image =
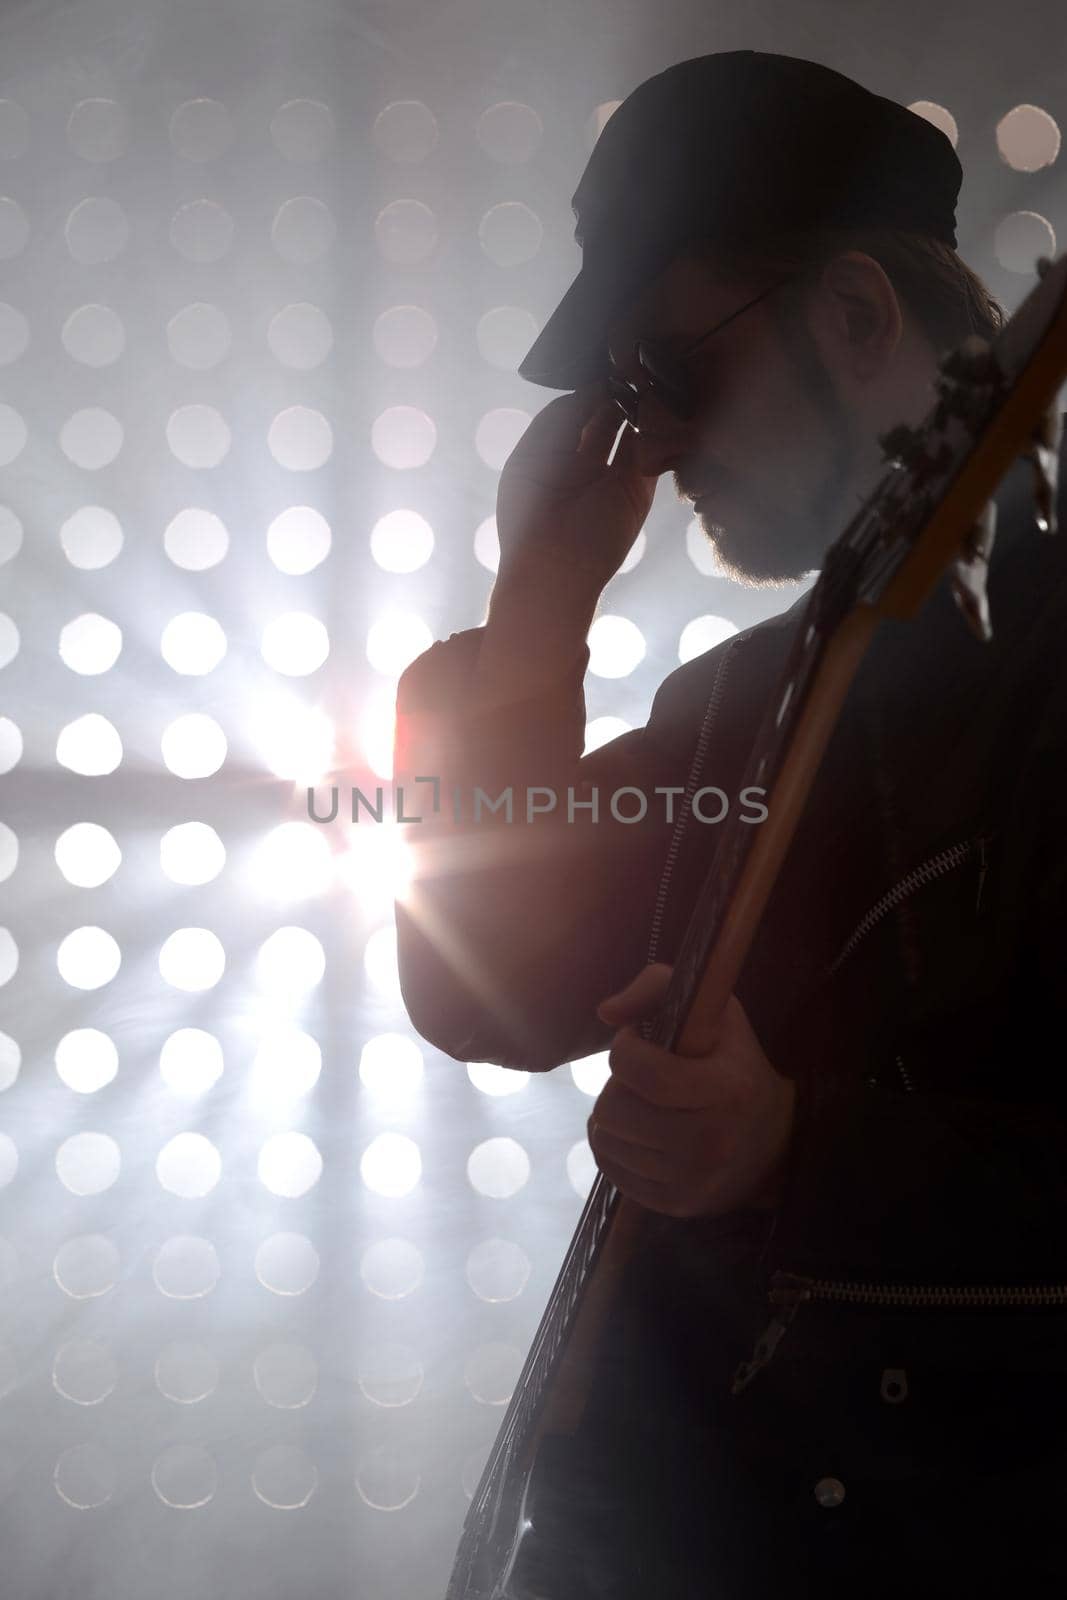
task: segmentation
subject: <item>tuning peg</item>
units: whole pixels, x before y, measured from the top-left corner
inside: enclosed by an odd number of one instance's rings
[[[995,536],[997,508],[995,501],[989,501],[964,538],[960,553],[952,563],[951,576],[952,592],[972,632],[983,642],[990,642],[992,634],[987,595],[988,567]]]
[[[1058,403],[1054,403],[1040,418],[1033,431],[1031,447],[1024,455],[1033,467],[1033,489],[1035,504],[1035,519],[1040,532],[1053,533],[1057,532],[1057,511],[1056,507],[1059,471],[1059,455],[1063,421]]]

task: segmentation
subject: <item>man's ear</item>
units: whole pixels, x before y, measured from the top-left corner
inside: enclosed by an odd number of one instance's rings
[[[881,371],[892,357],[904,333],[904,315],[897,292],[881,265],[871,256],[857,249],[836,253],[825,263],[819,276],[819,313],[823,324],[822,333],[837,345],[839,357],[844,359],[857,378],[869,378]]]

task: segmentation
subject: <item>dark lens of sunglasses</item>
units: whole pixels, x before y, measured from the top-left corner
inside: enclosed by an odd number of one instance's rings
[[[687,417],[691,410],[691,397],[686,376],[671,359],[667,357],[654,346],[641,343],[639,347],[639,363],[649,376],[651,386],[666,406],[678,416]]]
[[[632,386],[624,380],[608,377],[608,395],[616,404],[628,422],[632,425],[636,424],[637,409],[639,397]]]

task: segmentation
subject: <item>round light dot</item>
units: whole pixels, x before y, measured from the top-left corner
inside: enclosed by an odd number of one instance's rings
[[[82,775],[103,776],[115,770],[121,762],[123,751],[119,734],[110,721],[97,713],[88,713],[64,727],[57,738],[56,759],[58,764]]]
[[[937,103],[923,100],[910,103],[907,109],[928,121],[945,133],[954,147],[958,144],[958,127],[955,119],[947,109]]]
[[[58,1075],[65,1084],[77,1093],[93,1094],[115,1079],[118,1069],[118,1052],[112,1039],[104,1032],[90,1027],[66,1033],[55,1049],[55,1064]]]
[[[227,149],[233,139],[233,126],[227,107],[217,100],[203,97],[186,101],[177,107],[170,118],[169,131],[170,142],[176,154],[190,161],[201,163],[215,159]]]
[[[397,678],[415,658],[429,648],[433,640],[429,627],[422,618],[412,613],[393,612],[381,617],[372,624],[367,635],[366,652],[368,660],[375,671]]]
[[[28,429],[23,418],[15,408],[6,404],[0,404],[0,466],[9,465],[20,455],[28,439]]]
[[[0,101],[0,160],[15,160],[24,155],[29,145],[29,118],[24,108],[17,101],[3,97]]]
[[[1035,274],[1037,261],[1041,256],[1054,257],[1056,248],[1056,236],[1049,221],[1039,214],[1031,211],[1017,211],[1006,216],[997,227],[994,242],[994,251],[999,262],[1007,271],[1030,275]]]
[[[513,101],[504,101],[490,107],[480,115],[475,128],[475,135],[480,146],[494,160],[508,166],[530,161],[540,146],[544,131],[543,124],[537,112],[527,104]]]
[[[372,130],[372,137],[377,148],[390,159],[404,163],[416,163],[424,160],[437,143],[438,133],[436,120],[427,106],[419,100],[400,100],[389,103],[376,117]]]
[[[393,1199],[408,1195],[417,1185],[421,1177],[422,1165],[418,1145],[409,1136],[393,1133],[385,1133],[378,1136],[367,1145],[360,1160],[360,1175],[366,1187],[376,1193]]]
[[[512,1241],[492,1236],[473,1248],[467,1256],[465,1275],[471,1290],[482,1301],[493,1304],[515,1299],[523,1292],[532,1270],[531,1260],[524,1250]]]
[[[319,411],[309,407],[298,405],[285,409],[274,418],[268,431],[268,445],[272,455],[280,466],[296,471],[310,471],[321,467],[330,457],[333,447],[332,429],[326,417]]]
[[[227,742],[224,732],[214,719],[204,713],[189,713],[176,719],[164,730],[161,741],[162,758],[167,769],[179,777],[191,779],[213,775],[223,765],[227,751]]]
[[[0,613],[0,668],[7,666],[17,655],[20,645],[20,637],[18,628],[13,619],[5,613]]]
[[[414,1041],[400,1033],[385,1033],[367,1040],[362,1048],[359,1064],[359,1077],[365,1088],[373,1092],[378,1110],[390,1100],[402,1101],[420,1089],[423,1078],[423,1061],[422,1052]]]
[[[432,254],[438,243],[439,234],[436,215],[424,202],[412,199],[400,199],[385,205],[375,218],[374,235],[377,248],[384,260],[399,266],[411,266],[426,261]]]
[[[197,992],[213,987],[222,978],[225,968],[225,949],[216,934],[204,928],[190,927],[177,930],[166,939],[160,949],[158,959],[159,970],[164,981],[181,990]]]
[[[225,865],[226,853],[223,843],[215,829],[207,824],[193,821],[173,826],[162,837],[160,844],[160,862],[163,873],[174,882],[189,885],[198,885],[206,883],[217,877]]]
[[[293,925],[278,929],[265,940],[257,953],[256,964],[257,979],[261,988],[272,995],[295,996],[301,995],[321,982],[325,969],[325,953],[321,942],[308,930]]]
[[[166,436],[170,450],[177,460],[194,469],[207,469],[217,466],[229,452],[231,441],[231,430],[216,408],[205,404],[193,403],[178,408],[169,415],[166,425]]]
[[[58,837],[54,849],[55,860],[64,878],[70,883],[87,888],[97,887],[112,877],[121,863],[122,853],[112,833],[101,825],[90,823],[79,823],[68,828]]]
[[[111,1457],[97,1446],[87,1444],[72,1447],[61,1454],[54,1469],[53,1482],[57,1495],[68,1505],[79,1510],[94,1510],[108,1503],[113,1497],[118,1479],[117,1469]]]
[[[476,529],[473,543],[475,556],[479,563],[493,573],[498,572],[499,562],[499,539],[494,515],[483,520]]]
[[[399,405],[388,408],[377,416],[372,424],[371,441],[375,455],[386,465],[399,470],[404,470],[422,466],[430,459],[436,444],[437,431],[433,420],[422,410],[413,406]]]
[[[216,202],[206,199],[200,199],[184,205],[175,212],[170,223],[170,239],[174,248],[190,262],[209,263],[220,259],[230,250],[234,235],[234,223],[228,212]]]
[[[1059,155],[1061,140],[1059,127],[1053,117],[1039,107],[1029,104],[1022,104],[1009,111],[998,123],[996,129],[996,142],[1001,159],[1015,170],[1026,172],[1038,171],[1052,164]]]
[[[13,1086],[18,1078],[21,1062],[21,1050],[18,1042],[6,1033],[0,1031],[0,1092],[5,1091]]]
[[[387,571],[402,573],[411,572],[425,565],[430,558],[434,547],[434,535],[430,524],[419,514],[410,510],[398,509],[383,516],[375,524],[370,537],[371,553],[377,565]]]
[[[169,1298],[184,1300],[202,1298],[214,1290],[221,1275],[221,1269],[216,1248],[209,1240],[195,1236],[179,1235],[167,1240],[158,1251],[153,1264],[153,1279],[160,1292]]]
[[[56,1171],[60,1181],[70,1193],[80,1196],[89,1196],[101,1193],[112,1187],[118,1178],[121,1165],[121,1155],[117,1143],[107,1135],[95,1132],[83,1132],[70,1137],[59,1146],[55,1161]]]
[[[0,302],[0,364],[10,364],[20,358],[28,347],[30,336],[30,328],[29,321],[21,311],[6,302]]]
[[[271,231],[272,242],[279,255],[292,263],[306,264],[317,260],[329,251],[334,242],[336,234],[336,223],[330,208],[318,198],[305,195],[287,200],[278,210],[273,220]]]
[[[59,437],[61,449],[71,462],[84,470],[98,470],[114,461],[122,448],[124,432],[121,422],[111,412],[99,407],[88,407],[72,414],[62,426]]]
[[[264,765],[277,776],[285,778],[301,786],[315,786],[334,766],[335,730],[329,715],[320,707],[309,706],[295,697],[261,693],[251,727],[252,741]]]
[[[323,1167],[322,1156],[312,1139],[303,1133],[285,1132],[268,1139],[260,1149],[257,1166],[260,1181],[271,1194],[286,1198],[300,1198],[316,1185],[321,1176]]]
[[[73,1299],[96,1298],[111,1291],[118,1280],[121,1263],[119,1252],[111,1239],[99,1234],[77,1236],[66,1241],[57,1252],[53,1265],[53,1276],[63,1292]]]
[[[372,1403],[384,1408],[395,1408],[412,1403],[422,1390],[425,1373],[417,1352],[408,1345],[390,1341],[380,1342],[358,1360],[356,1376],[360,1392]]]
[[[199,371],[209,370],[225,358],[231,347],[232,335],[230,324],[224,312],[216,306],[205,302],[194,302],[184,307],[169,319],[166,326],[167,343],[172,358],[181,365]]]
[[[71,210],[65,226],[65,236],[68,250],[73,259],[84,265],[96,265],[111,261],[118,257],[127,246],[130,236],[130,225],[122,206],[111,198],[94,196],[85,199]]]
[[[390,819],[379,824],[371,820],[380,808],[384,814],[384,793],[379,807],[376,787],[372,786],[370,794],[365,787],[359,791],[366,798],[357,800],[357,823],[348,830],[348,847],[338,860],[338,869],[341,879],[357,898],[366,916],[376,918],[389,914],[396,899],[406,897],[411,882],[413,870],[409,827]],[[404,803],[410,806],[410,795]]]
[[[500,1342],[490,1342],[479,1345],[471,1352],[464,1365],[464,1384],[475,1400],[487,1405],[504,1406],[510,1399],[523,1365],[524,1353],[517,1347]]]
[[[726,618],[715,614],[705,614],[692,619],[683,629],[679,639],[678,656],[680,662],[685,663],[715,647],[738,632],[736,625]]]
[[[260,1453],[255,1460],[252,1473],[252,1488],[258,1499],[273,1509],[286,1511],[301,1509],[309,1503],[317,1487],[319,1479],[318,1469],[303,1450],[294,1445],[277,1445]]]
[[[608,743],[612,740],[631,730],[632,725],[621,718],[613,716],[603,716],[586,723],[584,753],[588,754]]]
[[[116,312],[109,307],[97,304],[87,304],[80,307],[67,318],[61,330],[62,342],[69,355],[81,364],[96,368],[108,365],[119,359],[125,349],[126,339],[124,325]]]
[[[534,316],[527,310],[511,306],[498,306],[483,314],[476,325],[476,342],[482,358],[490,365],[501,370],[514,371],[539,334],[540,326]]]
[[[71,670],[82,675],[97,675],[112,669],[122,650],[122,631],[113,621],[95,613],[84,613],[62,627],[59,640],[59,654],[65,665]]]
[[[201,508],[185,508],[171,520],[164,533],[164,546],[170,560],[186,570],[201,571],[218,564],[227,554],[229,539],[227,531],[218,515]]]
[[[598,677],[615,678],[626,676],[635,669],[644,658],[646,650],[644,636],[634,623],[625,617],[607,614],[596,618],[589,631],[588,640],[590,654],[589,671]]]
[[[22,207],[12,197],[2,196],[0,200],[0,260],[12,259],[21,253],[27,243],[30,233],[29,221]]]
[[[396,305],[381,313],[374,323],[372,335],[377,354],[385,363],[396,368],[409,369],[422,365],[432,354],[438,342],[437,323],[429,312],[415,305]]]
[[[156,1175],[160,1185],[167,1192],[183,1198],[202,1198],[216,1187],[221,1176],[222,1167],[221,1156],[216,1146],[202,1135],[185,1131],[168,1141],[160,1151],[155,1164]]]
[[[24,532],[22,522],[10,507],[0,505],[0,565],[14,559],[22,547]]]
[[[154,1370],[156,1386],[164,1397],[178,1404],[190,1405],[198,1403],[217,1390],[220,1376],[220,1364],[210,1350],[196,1344],[176,1342],[164,1348],[157,1358]]]
[[[215,1494],[218,1484],[218,1468],[216,1462],[203,1447],[189,1445],[176,1445],[162,1453],[153,1463],[150,1474],[151,1485],[161,1502],[174,1509],[196,1509],[209,1503]]]
[[[122,550],[123,540],[122,526],[114,512],[100,506],[90,505],[81,507],[63,522],[60,532],[60,539],[65,555],[72,565],[84,570],[95,570],[110,564]]]
[[[18,968],[19,960],[19,953],[18,946],[10,930],[6,928],[0,928],[0,985],[7,984],[15,974]]]
[[[217,620],[203,613],[187,612],[172,618],[163,629],[160,648],[163,658],[174,671],[187,675],[203,675],[212,671],[225,656],[227,648],[226,636]]]
[[[530,1162],[527,1153],[517,1141],[508,1137],[496,1137],[483,1141],[475,1147],[467,1161],[467,1176],[472,1188],[481,1195],[496,1198],[507,1198],[518,1192],[530,1177]]]
[[[267,331],[267,340],[272,353],[283,365],[296,370],[310,370],[321,364],[328,356],[333,346],[333,331],[329,317],[317,306],[304,302],[287,305],[272,318]]]
[[[382,995],[399,999],[400,993],[397,959],[396,927],[392,925],[387,925],[373,932],[368,939],[364,951],[364,968],[369,984]]]
[[[484,252],[497,266],[514,267],[532,260],[540,250],[543,238],[543,227],[537,215],[522,202],[507,201],[499,203],[488,210],[481,219],[478,230],[479,241]]]
[[[319,1256],[310,1240],[300,1233],[282,1232],[270,1236],[258,1247],[255,1258],[255,1270],[257,1278],[263,1287],[276,1294],[289,1297],[304,1293],[317,1281],[320,1265]]]
[[[82,100],[72,109],[67,126],[67,137],[71,150],[83,159],[102,164],[116,159],[126,151],[129,137],[129,120],[123,108],[113,100],[100,98]]]
[[[5,823],[0,822],[0,882],[6,881],[12,874],[17,866],[19,854],[18,835]]]
[[[121,965],[121,952],[117,941],[105,929],[88,925],[73,931],[62,940],[57,950],[57,966],[61,976],[72,987],[87,990],[96,989],[113,980]]]
[[[486,413],[478,422],[475,435],[475,444],[478,455],[487,465],[496,470],[501,469],[532,420],[530,413],[517,408],[501,407]]]
[[[585,1094],[598,1094],[611,1076],[611,1069],[608,1065],[608,1050],[598,1050],[596,1056],[582,1056],[581,1061],[571,1061],[571,1075],[574,1079],[574,1085]]]
[[[360,746],[365,760],[376,778],[389,779],[393,774],[393,741],[395,726],[395,690],[387,685],[369,692],[363,697],[358,732]]]
[[[290,676],[305,676],[317,670],[327,658],[329,651],[329,634],[321,620],[307,613],[292,612],[271,620],[263,629],[261,639],[261,650],[264,660],[277,671]]]
[[[583,1201],[586,1199],[598,1172],[595,1160],[587,1140],[583,1138],[571,1146],[567,1153],[565,1164],[568,1181],[575,1192]]]
[[[118,1381],[118,1365],[110,1350],[96,1341],[78,1338],[68,1341],[57,1351],[53,1366],[52,1380],[55,1390],[61,1397],[83,1406],[99,1404],[116,1389]]]
[[[319,511],[306,505],[288,507],[272,521],[267,532],[267,549],[271,560],[281,571],[291,575],[302,575],[312,570],[326,558],[331,548],[331,532],[329,523]]]
[[[270,136],[278,152],[290,161],[309,162],[321,159],[329,150],[335,138],[334,119],[328,106],[320,101],[301,98],[286,102],[275,113],[270,122]]]
[[[511,1095],[518,1092],[524,1088],[529,1078],[529,1072],[505,1067],[490,1063],[475,1063],[467,1064],[467,1076],[472,1085],[481,1092],[492,1097],[501,1097]]]
[[[396,1237],[389,1237],[377,1241],[363,1251],[360,1261],[360,1276],[368,1291],[379,1299],[396,1300],[405,1298],[417,1290],[425,1278],[425,1262],[421,1251],[408,1240]]]
[[[266,1347],[255,1356],[253,1363],[253,1380],[260,1397],[269,1405],[278,1409],[298,1409],[307,1405],[314,1396],[318,1385],[318,1368],[313,1354],[305,1346],[288,1343],[277,1343]]]
[[[361,1500],[373,1510],[397,1511],[412,1503],[418,1492],[421,1478],[413,1459],[390,1447],[382,1446],[365,1453],[359,1460],[356,1476],[356,1488]]]
[[[222,1075],[224,1068],[223,1051],[218,1039],[207,1031],[196,1028],[182,1028],[171,1034],[162,1045],[159,1064],[161,1076],[172,1091],[186,1098],[195,1098],[207,1093]]]

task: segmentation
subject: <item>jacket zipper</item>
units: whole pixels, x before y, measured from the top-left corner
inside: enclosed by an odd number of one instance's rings
[[[936,1307],[1027,1307],[1067,1305],[1067,1284],[1041,1285],[894,1285],[817,1279],[777,1270],[771,1277],[768,1298],[773,1309],[772,1319],[757,1339],[751,1358],[740,1363],[733,1376],[730,1393],[738,1394],[768,1365],[803,1301],[817,1301],[913,1308]]]
[[[681,810],[670,839],[652,916],[646,962],[655,962],[662,933],[662,926],[669,888],[691,808],[691,804],[704,764],[711,733],[721,700],[726,671],[734,650],[745,634],[740,632],[730,642],[719,663],[706,706],[687,780]]]
[[[980,907],[982,891],[987,869],[986,846],[993,835],[986,833],[950,846],[924,861],[895,884],[871,906],[849,936],[836,957],[826,970],[826,977],[832,977],[869,931],[891,910],[916,889],[954,869],[977,852],[979,859],[979,871],[975,907],[976,913]]]

